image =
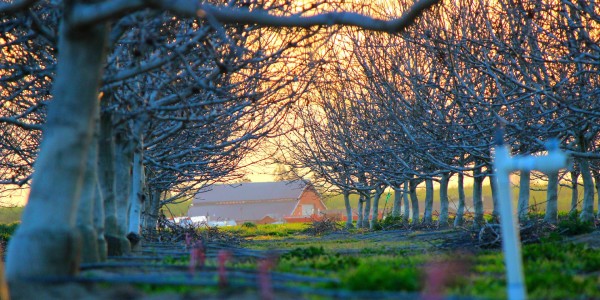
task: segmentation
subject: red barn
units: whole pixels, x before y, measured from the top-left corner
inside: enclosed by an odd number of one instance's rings
[[[326,209],[320,195],[309,181],[281,181],[279,182],[263,182],[213,185],[207,191],[202,191],[195,195],[192,205],[188,212],[188,216],[192,217],[199,216],[207,216],[210,221],[217,221],[256,222],[265,219],[280,221],[284,221],[284,219],[307,218],[318,215]]]

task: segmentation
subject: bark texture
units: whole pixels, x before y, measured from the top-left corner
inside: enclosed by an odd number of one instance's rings
[[[555,224],[558,219],[558,175],[557,171],[552,173],[548,175],[547,195],[546,202],[546,210],[545,214],[544,221]]]
[[[105,237],[107,245],[107,255],[112,256],[118,256],[123,254],[117,221],[117,215],[115,197],[115,144],[112,120],[112,115],[108,112],[102,112],[100,120],[98,168],[97,170],[100,187],[103,200],[105,219]]]
[[[126,254],[131,251],[131,244],[126,235],[128,228],[129,198],[131,186],[131,175],[132,151],[130,143],[123,132],[115,135],[115,198],[118,233],[118,237],[121,253]]]
[[[458,177],[458,181],[457,185],[458,189],[458,205],[455,217],[454,224],[455,227],[462,226],[464,222],[465,201],[464,180],[464,174],[459,172]]]
[[[530,186],[530,171],[520,171],[519,186],[518,204],[517,208],[519,220],[521,222],[525,222],[528,218],[529,208]]]
[[[44,136],[36,162],[29,199],[21,219],[21,224],[9,243],[6,260],[6,276],[9,281],[18,282],[25,277],[46,275],[73,275],[77,273],[80,260],[79,233],[74,227],[85,165],[94,125],[93,118],[98,106],[98,90],[104,58],[105,40],[107,29],[105,24],[83,28],[70,28],[67,19],[63,19],[59,31],[58,60],[57,71],[53,88],[53,101],[49,104],[47,121],[45,125]]]
[[[582,209],[581,213],[579,217],[581,221],[586,222],[594,222],[594,211],[593,213],[594,205],[594,184],[589,165],[589,161],[586,159],[581,159],[580,163],[581,175],[583,180],[583,184],[584,194],[582,205]]]
[[[432,224],[433,220],[433,192],[434,194],[433,181],[430,179],[426,179],[425,182],[426,187],[425,204],[423,222],[425,224]]]
[[[483,199],[482,188],[484,177],[481,173],[481,167],[475,168],[474,173],[473,195],[474,217],[474,223],[473,225],[475,229],[479,228],[483,225],[484,221],[484,216]]]
[[[409,186],[409,182],[405,181],[403,185],[403,205],[404,209],[403,216],[403,222],[409,223],[408,222],[410,218],[410,211]]]
[[[418,197],[416,191],[416,190],[418,183],[416,180],[409,180],[410,197],[412,209],[412,224],[415,225],[419,223],[419,208]]]
[[[347,220],[346,221],[345,227],[348,228],[353,228],[353,215],[350,200],[350,194],[349,190],[344,190],[343,193],[345,207],[346,215]]]
[[[449,183],[450,175],[449,173],[443,173],[441,177],[439,194],[440,196],[440,214],[438,222],[440,227],[448,227],[449,210],[448,187]]]
[[[398,185],[397,187],[393,187],[394,193],[394,199],[392,211],[392,217],[397,218],[401,216],[402,200],[402,196],[403,194],[401,189]]]

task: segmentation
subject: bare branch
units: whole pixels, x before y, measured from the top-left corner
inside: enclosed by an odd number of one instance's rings
[[[70,20],[71,25],[76,27],[94,24],[116,18],[133,11],[144,7],[145,3],[143,0],[133,0],[129,1],[115,0],[110,0],[91,4],[78,4],[74,6]]]
[[[266,11],[255,10],[251,11],[227,7],[218,7],[207,4],[198,4],[194,1],[166,1],[158,0],[153,3],[158,7],[171,10],[179,14],[184,15],[204,17],[211,17],[222,23],[255,24],[278,27],[303,27],[341,25],[355,26],[370,30],[389,32],[399,32],[410,26],[421,13],[438,2],[438,0],[422,0],[418,2],[406,12],[400,18],[387,21],[366,16],[361,14],[348,12],[333,12],[306,17],[297,15],[287,16],[277,16],[270,14]]]
[[[107,2],[102,2],[94,4],[83,4],[75,7],[71,20],[73,26],[80,26],[100,22],[146,6],[168,10],[180,16],[210,18],[225,24],[254,24],[277,27],[297,27],[308,28],[314,26],[326,26],[339,25],[354,26],[369,30],[393,33],[401,32],[413,23],[423,12],[439,2],[439,0],[422,0],[417,2],[399,18],[388,20],[383,20],[352,12],[332,12],[310,16],[293,15],[285,16],[275,16],[264,10],[255,10],[251,11],[232,7],[220,7],[189,0],[155,0],[146,2],[141,0],[127,1],[112,0]]]

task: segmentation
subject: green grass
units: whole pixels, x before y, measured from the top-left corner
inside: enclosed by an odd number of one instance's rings
[[[309,238],[295,234],[284,240],[266,242],[262,241],[252,241],[253,248],[269,249],[268,244],[275,249],[290,251],[280,256],[275,271],[335,279],[337,281],[315,285],[322,288],[341,289],[356,291],[379,291],[420,292],[429,288],[428,284],[438,276],[445,276],[442,293],[447,296],[459,296],[489,299],[506,299],[506,280],[503,253],[498,249],[469,252],[443,252],[433,249],[426,250],[427,244],[422,244],[424,251],[403,251],[402,247],[411,246],[404,241],[392,242],[359,241],[351,236],[323,239]],[[529,299],[600,299],[600,278],[598,274],[600,267],[600,250],[591,248],[586,245],[566,242],[559,236],[555,236],[540,243],[523,245],[523,255],[525,278]],[[232,267],[243,269],[257,269],[256,262],[244,260],[232,263]],[[284,232],[290,229],[287,224],[270,226],[262,229],[270,232]]]
[[[9,224],[17,222],[19,222],[23,211],[24,207],[0,207],[0,224]]]
[[[179,201],[179,200],[175,203],[164,205],[166,206],[161,209],[168,218],[171,217],[176,217],[187,216],[187,213],[191,204],[192,204],[192,197],[187,200]]]
[[[290,237],[303,232],[307,227],[307,225],[303,223],[287,223],[283,224],[255,224],[255,226],[242,225],[221,227],[218,229],[220,230],[233,233],[238,234],[245,238],[252,239],[258,239],[269,240]]]

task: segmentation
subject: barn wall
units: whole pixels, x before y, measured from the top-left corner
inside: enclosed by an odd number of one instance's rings
[[[310,204],[314,205],[314,213],[317,214],[322,211],[327,210],[323,203],[319,194],[315,190],[311,188],[306,188],[300,197],[299,203],[292,214],[292,216],[302,216],[302,204]]]

